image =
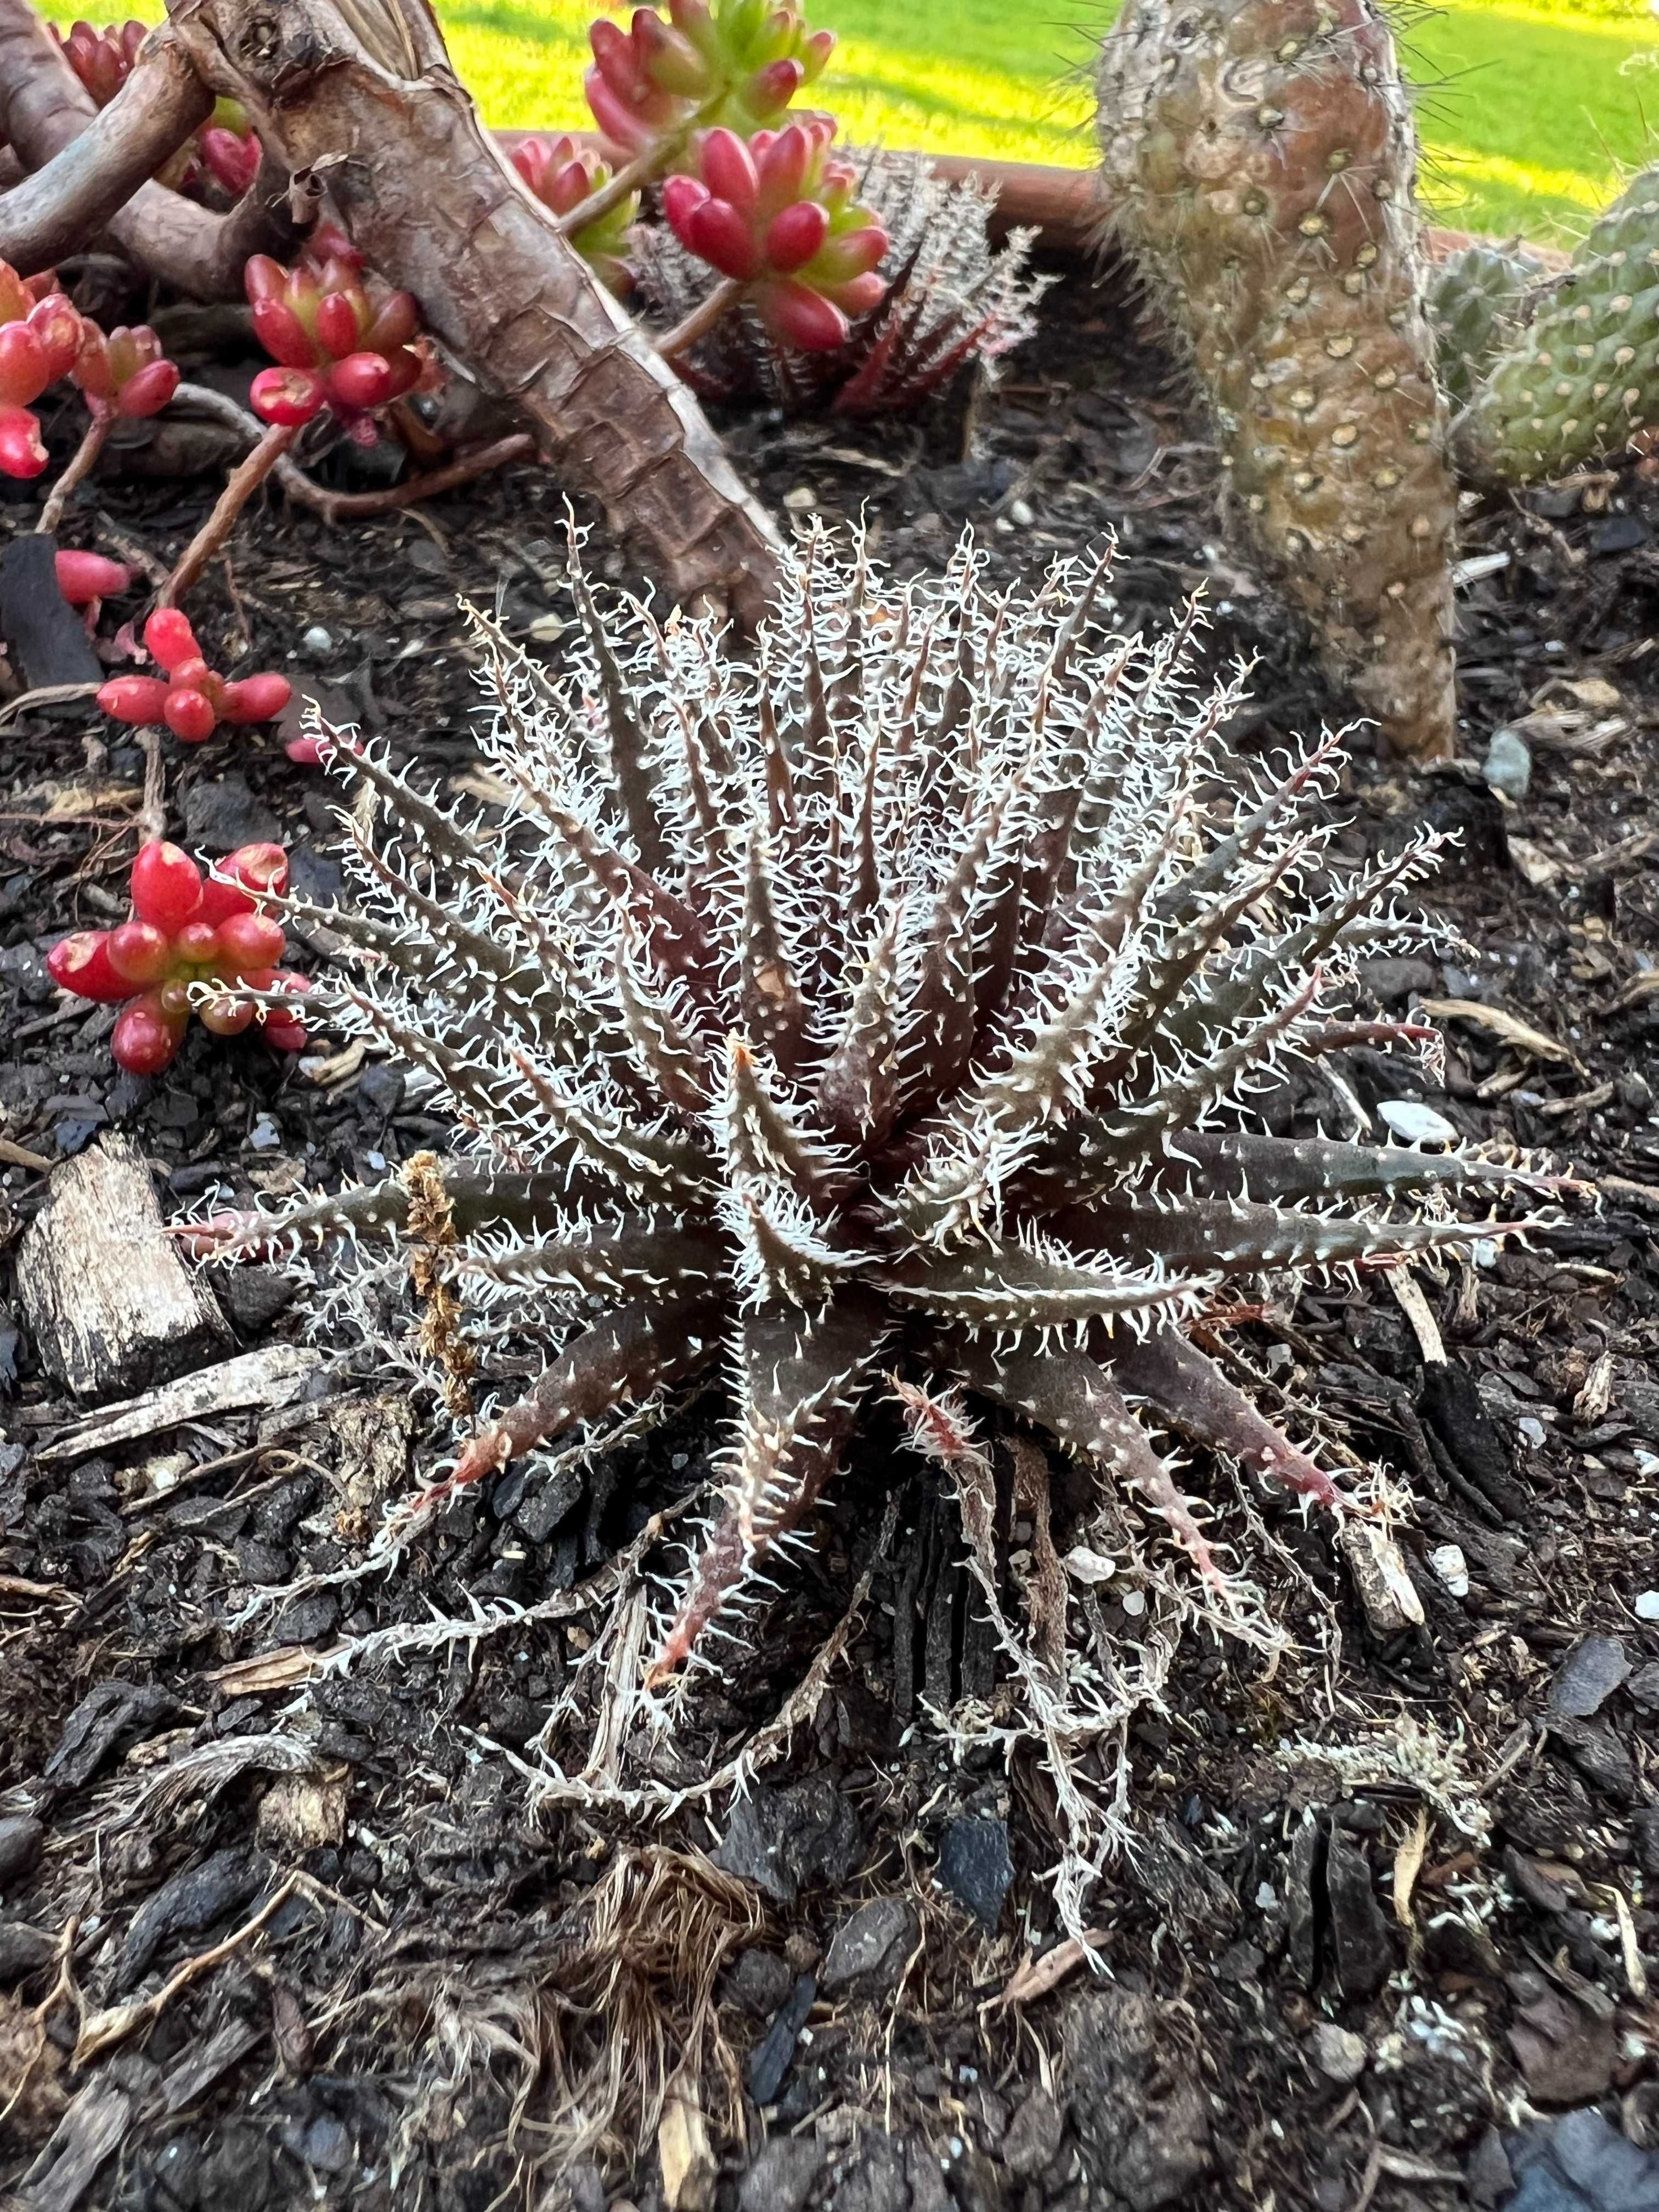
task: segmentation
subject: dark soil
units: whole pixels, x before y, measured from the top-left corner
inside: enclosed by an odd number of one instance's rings
[[[1386,1284],[1307,1295],[1227,1339],[1261,1389],[1316,1402],[1358,1451],[1410,1481],[1417,1504],[1400,1532],[1427,1626],[1378,1641],[1323,1528],[1270,1515],[1297,1651],[1276,1669],[1192,1636],[1133,1739],[1134,1849],[1106,1869],[1091,1914],[1103,1975],[1063,1947],[1049,1889],[1054,1805],[1031,1757],[946,1756],[934,1719],[966,1693],[996,1700],[996,1674],[944,1500],[878,1426],[824,1508],[822,1550],[688,1720],[684,1777],[728,1758],[775,1709],[844,1611],[891,1495],[898,1515],[860,1630],[788,1752],[735,1808],[727,1791],[656,1822],[601,1804],[532,1810],[532,1743],[596,1628],[592,1609],[550,1609],[706,1471],[706,1408],[603,1470],[534,1486],[515,1474],[455,1506],[386,1576],[348,1577],[379,1501],[422,1465],[398,1382],[325,1357],[299,1407],[218,1414],[103,1453],[40,1460],[77,1413],[42,1370],[22,1312],[0,1306],[0,2189],[31,2208],[484,2207],[618,2201],[670,2212],[1198,2208],[1634,2208],[1659,2201],[1656,1711],[1659,1708],[1659,922],[1650,798],[1659,768],[1659,491],[1627,470],[1469,517],[1462,606],[1465,761],[1418,776],[1356,744],[1343,839],[1358,854],[1425,819],[1463,837],[1426,899],[1454,950],[1367,971],[1373,1013],[1453,999],[1528,1025],[1449,1017],[1443,1091],[1412,1060],[1355,1049],[1341,1063],[1358,1108],[1424,1100],[1468,1137],[1542,1151],[1597,1188],[1491,1266],[1419,1278],[1450,1357],[1433,1368]],[[1274,600],[1219,550],[1216,466],[1166,362],[1138,345],[1121,295],[1070,276],[996,391],[902,422],[731,421],[733,457],[777,513],[867,518],[888,560],[937,568],[970,522],[1011,578],[1117,531],[1121,620],[1150,623],[1203,583],[1216,658],[1258,657],[1246,749],[1346,717]],[[131,749],[98,755],[79,704],[9,721],[0,810],[0,1231],[8,1271],[57,1161],[122,1129],[152,1165],[163,1206],[370,1178],[444,1135],[388,1064],[293,1060],[197,1031],[164,1079],[119,1077],[107,1057],[108,1012],[57,1000],[40,956],[64,931],[118,916],[142,768]],[[410,516],[333,529],[276,504],[250,520],[191,605],[217,665],[280,668],[465,794],[473,754],[459,592],[556,659],[563,596],[561,493],[526,469]],[[310,891],[337,886],[330,797],[262,731],[167,750],[170,830],[202,853],[279,833]],[[110,482],[70,514],[67,540],[170,557],[206,509],[210,477]],[[256,1267],[215,1278],[241,1348],[301,1334],[283,1277]],[[356,1638],[507,1602],[541,1619],[324,1671]],[[1517,805],[1480,774],[1493,731],[1526,716],[1532,785]],[[1330,1097],[1310,1079],[1265,1102],[1276,1127],[1311,1127]],[[615,2127],[590,2153],[568,2153],[573,2101]],[[681,2067],[660,2126],[637,2138],[639,2100]]]

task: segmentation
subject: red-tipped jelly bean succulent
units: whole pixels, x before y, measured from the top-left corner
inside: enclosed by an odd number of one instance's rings
[[[556,216],[566,216],[611,181],[611,168],[599,155],[567,135],[551,142],[533,137],[520,142],[512,153],[514,167],[534,196]],[[629,231],[639,216],[640,195],[633,192],[598,220],[570,232],[569,243],[583,256],[601,283],[618,298],[626,295],[635,280],[626,258]]]
[[[291,685],[281,674],[263,673],[230,681],[209,670],[187,618],[177,608],[162,608],[151,614],[143,630],[144,647],[165,672],[164,677],[124,676],[112,678],[100,689],[96,700],[103,710],[118,720],[141,726],[163,723],[184,743],[203,743],[221,722],[247,724],[271,720],[283,713],[291,697]]]
[[[810,31],[794,0],[669,0],[670,21],[648,7],[635,9],[628,31],[604,18],[589,29],[593,63],[585,78],[585,94],[602,134],[631,157],[657,150],[671,154],[684,133],[696,125],[725,125],[744,136],[778,122],[798,92],[820,75],[836,41],[831,33]]]
[[[778,343],[801,351],[830,351],[848,341],[851,320],[874,309],[885,295],[886,282],[876,272],[891,241],[871,210],[854,201],[857,174],[850,164],[830,156],[835,126],[829,118],[809,116],[777,132],[758,131],[746,143],[728,129],[714,128],[698,138],[695,174],[674,175],[663,188],[664,213],[682,245],[726,276],[746,285],[745,297]]]
[[[199,185],[204,167],[234,198],[248,190],[258,167],[260,149],[242,104],[223,96],[216,101],[212,117],[157,173],[159,181],[180,191]],[[100,28],[83,20],[75,21],[67,35],[52,26],[70,67],[99,109],[106,106],[115,99],[130,74],[150,27],[135,20]]]
[[[94,324],[83,321],[82,343],[70,374],[95,418],[135,419],[155,415],[171,400],[180,380],[178,367],[164,355],[160,339],[149,325],[118,326],[106,335]]]
[[[66,296],[58,291],[42,289],[54,282],[50,276],[25,282],[6,264],[0,261],[0,473],[22,478],[36,477],[46,467],[48,457],[29,404],[71,369],[82,342],[83,321]]]
[[[252,188],[258,170],[261,156],[260,143],[252,130],[239,130],[216,119],[203,125],[197,135],[196,143],[204,168],[232,199],[240,199]],[[221,107],[236,104],[221,101]]]
[[[136,20],[99,27],[84,20],[76,20],[67,34],[51,26],[71,69],[100,109],[113,101],[131,71],[150,27]]]
[[[294,428],[328,409],[359,443],[373,443],[377,434],[373,415],[391,402],[434,380],[435,366],[416,339],[419,311],[411,295],[398,290],[372,300],[362,282],[360,262],[335,258],[319,264],[307,258],[289,270],[265,256],[254,256],[246,264],[245,283],[257,337],[279,366],[259,373],[252,384],[253,410],[268,423]]]
[[[69,605],[85,610],[89,626],[95,623],[102,599],[118,595],[131,586],[135,572],[131,568],[91,551],[64,548],[55,554],[55,568],[59,592]]]
[[[111,1038],[113,1058],[129,1073],[161,1073],[176,1054],[189,1022],[192,987],[222,983],[223,990],[198,1006],[203,1024],[218,1035],[234,1035],[259,1019],[267,1041],[282,1049],[301,1049],[307,1038],[297,1011],[256,1008],[238,989],[301,994],[307,981],[277,967],[287,949],[281,925],[258,907],[260,895],[279,895],[287,888],[288,861],[281,846],[252,843],[231,854],[210,877],[177,845],[159,840],[143,846],[135,860],[130,885],[131,916],[113,929],[75,933],[52,947],[47,969],[58,987],[93,1001],[123,1005]]]

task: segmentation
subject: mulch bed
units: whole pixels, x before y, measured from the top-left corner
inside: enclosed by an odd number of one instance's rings
[[[1659,772],[1659,495],[1632,468],[1470,516],[1461,604],[1466,759],[1426,775],[1378,761],[1363,735],[1346,777],[1344,849],[1364,854],[1426,820],[1462,841],[1421,902],[1446,928],[1446,955],[1370,963],[1372,1012],[1450,1000],[1443,1091],[1412,1060],[1354,1049],[1341,1067],[1359,1110],[1424,1102],[1468,1138],[1542,1152],[1591,1185],[1522,1248],[1420,1283],[1450,1358],[1433,1364],[1387,1284],[1314,1291],[1230,1340],[1261,1389],[1315,1401],[1417,1497],[1402,1536],[1426,1625],[1379,1639],[1321,1527],[1274,1519],[1295,1653],[1277,1668],[1192,1636],[1133,1739],[1136,1850],[1107,1871],[1091,1915],[1105,1977],[1063,1946],[1050,1893],[1048,1784],[1030,1754],[946,1756],[934,1717],[997,1686],[947,1503],[878,1421],[823,1510],[820,1560],[759,1623],[757,1650],[686,1715],[685,1767],[716,1766],[769,1717],[843,1613],[891,1497],[897,1513],[862,1622],[808,1725],[735,1811],[726,1793],[655,1823],[602,1803],[535,1809],[532,1744],[593,1632],[583,1610],[465,1641],[419,1637],[423,1625],[574,1590],[706,1470],[706,1407],[598,1470],[501,1483],[457,1504],[388,1575],[351,1577],[371,1511],[422,1463],[398,1383],[320,1352],[291,1405],[226,1410],[103,1449],[75,1444],[76,1407],[44,1371],[12,1272],[55,1164],[123,1132],[152,1170],[165,1215],[204,1198],[370,1180],[446,1133],[391,1064],[297,1066],[253,1041],[192,1036],[165,1078],[122,1077],[107,1058],[108,1012],[58,1001],[40,957],[58,935],[118,915],[143,765],[131,748],[83,760],[84,712],[49,708],[0,728],[0,2185],[32,2208],[485,2207],[616,2200],[668,2212],[924,2212],[1245,2206],[1349,2212],[1659,2204],[1654,1714],[1659,1708],[1659,919],[1650,796]],[[1201,583],[1215,661],[1256,657],[1247,750],[1344,717],[1273,598],[1221,550],[1215,464],[1168,362],[1138,341],[1121,290],[1070,274],[998,387],[879,424],[744,415],[724,423],[736,464],[779,514],[866,519],[895,564],[938,568],[971,523],[1009,580],[1116,531],[1120,622],[1150,625]],[[283,668],[463,794],[476,768],[459,594],[554,660],[567,620],[559,488],[522,468],[422,513],[333,529],[276,504],[250,518],[191,606],[217,665]],[[339,888],[330,792],[264,731],[168,751],[172,833],[199,852],[281,835],[310,894]],[[105,483],[65,536],[170,556],[204,513],[210,477]],[[608,2070],[670,2075],[691,2050],[654,2139],[562,2153],[574,2082],[598,2110]],[[255,1267],[216,1276],[229,1355],[303,1339],[286,1278]],[[1516,803],[1480,775],[1493,732],[1522,722],[1531,784]],[[1329,1092],[1288,1080],[1262,1109],[1285,1132],[1330,1116]],[[324,1673],[314,1656],[401,1626],[408,1650]],[[0,531],[27,530],[33,504],[11,497]]]

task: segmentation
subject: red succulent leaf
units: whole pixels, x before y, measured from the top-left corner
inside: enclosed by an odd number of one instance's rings
[[[111,1039],[111,1051],[118,1065],[129,1073],[150,1077],[164,1071],[176,1056],[187,1025],[188,1015],[171,1012],[162,992],[149,992],[126,1006],[118,1018]]]
[[[298,427],[313,419],[326,402],[324,379],[313,370],[297,367],[283,367],[261,371],[252,379],[249,398],[254,412],[264,422],[278,427]]]
[[[46,956],[46,967],[58,987],[98,1003],[117,1003],[132,996],[137,987],[127,981],[111,964],[108,948],[109,931],[76,932],[52,946]]]
[[[55,554],[55,568],[59,591],[65,601],[72,606],[86,606],[126,591],[136,573],[130,568],[89,551],[64,548]]]
[[[161,679],[139,676],[127,676],[112,678],[100,687],[95,701],[102,711],[117,720],[137,726],[161,722],[167,700],[168,685]]]
[[[204,882],[200,868],[180,848],[170,842],[156,840],[142,846],[134,860],[129,890],[136,915],[173,937],[197,916],[203,904]]]

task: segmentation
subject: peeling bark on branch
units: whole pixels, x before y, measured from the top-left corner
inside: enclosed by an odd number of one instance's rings
[[[132,149],[149,143],[142,101],[160,83],[170,84],[167,137],[178,112],[204,102],[173,144],[181,143],[211,106],[208,94],[191,94],[183,75],[178,40],[161,30],[146,44],[140,95],[131,100],[132,79],[104,114],[115,119],[106,125],[27,0],[0,0],[0,134],[26,172],[56,172],[15,184],[0,204],[0,255],[27,274],[88,243],[100,225],[149,274],[197,299],[240,298],[242,265],[252,252],[284,252],[295,235],[287,216],[287,176],[267,158],[246,197],[228,214],[214,213],[155,183],[141,181],[131,190]],[[42,232],[33,252],[8,252],[5,241],[14,198],[39,193],[21,203],[16,220],[40,222],[58,207],[59,225]],[[123,202],[106,219],[82,206],[77,194],[101,203],[107,159],[124,176]],[[57,161],[85,137],[93,139],[93,155],[75,152],[61,171]],[[81,221],[70,235],[59,195],[80,210]]]
[[[638,539],[654,570],[678,599],[720,594],[749,622],[763,611],[779,545],[770,519],[744,489],[690,394],[605,292],[483,130],[471,100],[456,79],[425,0],[285,0],[280,9],[241,0],[169,0],[172,25],[209,85],[241,99],[301,184],[313,173],[337,204],[355,243],[387,281],[416,295],[428,327],[474,382],[520,409],[546,457],[574,487],[597,495],[617,529]]]

